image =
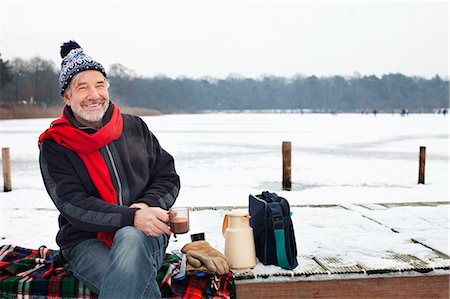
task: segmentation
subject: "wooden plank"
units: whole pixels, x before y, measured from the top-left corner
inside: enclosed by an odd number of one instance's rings
[[[252,269],[242,270],[233,270],[233,275],[236,281],[240,280],[244,280],[248,281],[255,278],[284,277],[288,279],[294,277],[305,277],[315,275],[326,275],[331,272],[327,269],[324,269],[321,265],[317,263],[314,257],[302,255],[297,257],[299,266],[292,270],[287,270],[276,267],[278,269],[274,269],[274,266],[268,267],[261,267],[259,266],[257,272]]]
[[[294,272],[294,276],[304,276],[322,274],[327,274],[328,270],[323,268],[314,258],[315,257],[303,256],[305,255],[301,255],[297,258],[299,265],[292,271]]]
[[[360,206],[368,209],[377,210],[385,210],[389,208],[400,207],[405,207],[428,206],[433,207],[441,205],[449,205],[450,201],[435,201],[431,202],[414,202],[392,203],[364,204],[355,204],[356,206]],[[225,210],[242,209],[246,209],[249,207],[246,205],[237,205],[233,206],[190,206],[191,211],[216,210]],[[340,204],[291,204],[290,207],[293,208],[334,208],[338,207],[349,210]],[[373,208],[378,205],[378,208]]]
[[[313,259],[320,265],[325,269],[329,271],[331,274],[348,273],[362,273],[365,271],[361,268],[360,268],[356,262],[348,263],[344,263],[341,258],[337,257],[314,257]]]
[[[431,250],[437,255],[441,258],[445,260],[447,260],[447,264],[450,257],[450,256],[445,253],[434,248],[424,243],[413,238],[410,240],[414,243],[416,243],[421,245]]]
[[[430,272],[434,269],[438,267],[445,268],[447,261],[434,254],[429,258],[434,260],[433,265],[429,264],[425,261],[411,254],[405,253],[399,253],[392,251],[387,251],[385,256],[382,257],[384,261],[382,265],[378,265],[375,262],[375,266],[373,265],[368,265],[362,262],[358,262],[359,266],[363,268],[367,274],[374,274],[396,272],[411,271],[413,270],[417,272],[424,273]]]
[[[449,289],[450,279],[450,275],[421,275],[419,276],[391,276],[345,279],[315,280],[301,280],[293,281],[287,279],[281,282],[257,282],[249,283],[245,281],[236,282],[237,297],[240,299],[267,298],[281,298],[285,299],[296,298],[343,298],[347,299],[362,298],[369,299],[380,298],[387,299],[391,298],[400,299],[448,299],[450,295]]]
[[[411,254],[393,252],[392,254],[393,258],[403,261],[411,265],[411,266],[413,270],[422,272],[423,271],[431,271],[434,269],[428,265],[428,263]]]
[[[384,206],[379,204],[369,203],[365,203],[361,204],[356,204],[354,205],[359,206],[365,208],[369,210],[384,210],[388,209],[388,208]]]
[[[407,207],[424,206],[431,206],[448,205],[449,203],[449,201],[434,201],[432,202],[408,202],[388,203],[380,203],[378,204],[389,208],[400,207],[404,207],[409,206]]]

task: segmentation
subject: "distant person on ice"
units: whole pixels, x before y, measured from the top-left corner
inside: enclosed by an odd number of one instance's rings
[[[141,118],[121,113],[118,107],[109,100],[107,75],[102,65],[88,56],[76,42],[70,41],[61,45],[61,56],[60,91],[66,104],[61,117],[53,122],[49,128],[39,137],[41,172],[47,191],[60,212],[58,233],[56,239],[62,253],[74,275],[101,298],[161,298],[160,290],[156,280],[156,274],[162,264],[171,231],[167,225],[168,217],[167,211],[174,203],[179,193],[180,181],[175,169],[173,157],[164,150]]]

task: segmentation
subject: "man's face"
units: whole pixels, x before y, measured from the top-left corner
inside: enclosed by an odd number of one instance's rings
[[[78,80],[72,80],[69,85],[71,91],[64,93],[64,97],[65,103],[71,107],[77,120],[86,125],[96,128],[100,126],[102,117],[104,116],[109,104],[109,95],[105,78],[101,72],[93,70],[89,70],[81,72]]]

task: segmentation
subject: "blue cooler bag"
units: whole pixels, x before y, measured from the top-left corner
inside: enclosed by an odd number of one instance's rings
[[[258,196],[249,195],[249,202],[250,224],[253,229],[255,244],[256,254],[260,262],[266,265],[277,265],[284,269],[293,269],[298,266],[297,257],[297,250],[289,203],[285,198],[279,196],[275,193],[264,192]]]

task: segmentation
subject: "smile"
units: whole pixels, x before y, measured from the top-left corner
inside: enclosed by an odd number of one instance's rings
[[[104,102],[105,101],[89,101],[91,102],[84,103],[80,105],[80,106],[84,108],[93,109],[97,108],[101,106],[103,106]]]

